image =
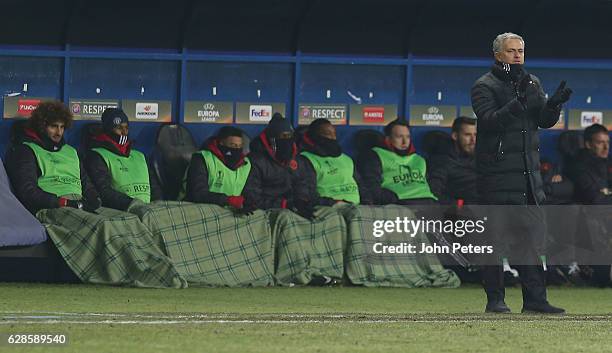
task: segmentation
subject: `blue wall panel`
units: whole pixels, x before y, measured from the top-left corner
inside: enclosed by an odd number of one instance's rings
[[[299,103],[340,103],[349,105],[359,103],[350,96],[349,92],[356,97],[361,98],[361,104],[396,104],[398,108],[398,114],[402,115],[402,103],[404,95],[404,87],[405,67],[399,66],[366,65],[316,64],[303,64],[302,69],[302,78],[297,95]],[[337,135],[344,149],[348,154],[352,155],[354,142],[353,135],[357,130],[370,127],[337,126]],[[327,90],[330,90],[330,98],[327,98]],[[382,126],[376,129],[382,130]]]
[[[470,92],[473,83],[481,76],[488,71],[488,67],[454,67],[426,66],[416,65],[413,70],[413,83],[410,93],[412,97],[411,103],[418,104],[459,105],[471,105]],[[438,92],[441,92],[441,100],[438,100]]]
[[[252,102],[271,102],[286,103],[287,117],[291,118],[293,114],[292,110],[293,64],[285,63],[254,63],[232,62],[187,62],[187,70],[185,100]],[[186,125],[193,133],[197,143],[200,144],[217,131],[222,126],[217,124],[198,124],[190,123]],[[242,124],[238,126],[252,137],[256,136],[266,125],[252,125]],[[216,87],[216,95],[213,95],[212,87]],[[257,96],[257,90],[260,90],[260,97]]]
[[[62,92],[62,84],[63,58],[51,58],[17,57],[6,56],[0,58],[0,91],[3,96],[12,93],[20,93],[24,96],[41,97],[51,97],[60,99]],[[10,126],[13,120],[8,120],[0,119],[0,155],[4,155],[9,139]],[[0,100],[0,112],[4,112],[4,105],[3,100]],[[27,92],[22,92],[23,86],[28,83]]]
[[[71,60],[69,87],[70,96],[74,98],[89,99],[117,99],[154,100],[167,100],[172,102],[172,120],[177,122],[178,102],[178,76],[180,63],[176,61],[130,60],[96,59],[75,58]],[[146,153],[151,150],[159,123],[130,122],[130,137],[136,141],[138,149]],[[80,138],[80,128],[85,122],[78,121],[69,133],[67,140],[74,145],[78,145]],[[100,88],[100,94],[96,93],[96,88]],[[144,86],[144,94],[140,91]]]
[[[28,96],[45,96],[61,98],[65,89],[69,97],[91,99],[123,99],[168,100],[172,102],[174,123],[183,120],[178,115],[180,103],[187,100],[282,102],[286,104],[288,116],[296,123],[295,103],[358,103],[347,92],[361,98],[362,104],[397,104],[400,117],[409,104],[470,105],[470,89],[474,81],[488,69],[488,59],[477,60],[433,58],[389,59],[312,56],[294,56],[230,55],[221,56],[198,53],[175,54],[159,52],[152,56],[136,52],[130,56],[120,51],[113,50],[93,52],[73,51],[68,48],[64,51],[19,50],[17,54],[0,56],[0,91],[3,95],[22,91],[23,83],[28,83]],[[547,93],[552,94],[560,81],[564,78],[575,92],[567,108],[611,109],[612,105],[612,63],[600,62],[595,66],[576,61],[535,61],[527,61],[527,69],[540,77]],[[134,122],[130,133],[145,153],[150,153],[159,124]],[[546,130],[541,132],[542,157],[554,162],[558,161],[557,140],[561,130]],[[338,135],[346,153],[353,154],[353,134],[362,127],[338,126]],[[200,144],[221,126],[214,124],[186,124]],[[0,153],[4,153],[8,139],[10,121],[0,120]],[[85,122],[76,122],[74,130],[66,132],[69,143],[78,145],[81,127]],[[423,133],[437,128],[415,127],[412,132],[416,147],[420,150]],[[264,125],[241,125],[252,138],[263,129]],[[181,84],[181,57],[185,66],[185,81]],[[64,68],[67,74],[67,82],[63,82]],[[217,87],[217,95],[212,94],[212,86]],[[330,98],[325,97],[328,89],[331,94]],[[258,88],[262,97],[256,97]]]

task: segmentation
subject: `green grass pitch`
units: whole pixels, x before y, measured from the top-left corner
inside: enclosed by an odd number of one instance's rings
[[[550,288],[549,301],[567,309],[568,314],[561,316],[537,316],[520,314],[521,304],[520,289],[507,289],[507,301],[514,314],[500,315],[484,314],[484,293],[477,286],[458,289],[396,289],[351,287],[317,288],[193,288],[182,290],[157,290],[85,285],[5,284],[0,284],[0,334],[33,333],[60,333],[68,335],[68,345],[51,347],[38,345],[12,345],[0,342],[0,352],[296,352],[612,352],[612,289],[576,288]]]

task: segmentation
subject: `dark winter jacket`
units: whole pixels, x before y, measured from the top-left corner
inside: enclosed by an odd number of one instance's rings
[[[87,150],[85,157],[85,165],[88,175],[95,186],[101,198],[103,206],[120,210],[126,210],[134,198],[112,188],[112,177],[106,164],[101,155],[92,150]],[[90,147],[93,148],[103,148],[115,154],[125,157],[129,157],[131,150],[131,142],[123,146],[119,145],[106,134],[101,134],[94,137]],[[158,180],[154,172],[151,167],[147,164],[149,178],[151,197],[151,201],[157,200],[161,199],[162,191]]]
[[[534,75],[530,75],[531,81],[527,88],[527,100],[525,106],[516,97],[516,88],[499,65],[494,65],[491,70],[476,81],[471,92],[472,106],[478,120],[477,128],[476,159],[478,176],[477,183],[479,202],[501,204],[525,204],[543,201],[545,197],[540,173],[538,128],[551,128],[558,120],[561,107],[549,107],[539,80]]]
[[[37,161],[36,156],[31,148],[24,144],[20,143],[12,147],[7,154],[5,163],[8,175],[11,181],[12,187],[16,196],[20,201],[32,214],[36,214],[40,210],[60,207],[60,198],[53,194],[43,191],[38,185],[38,179],[42,174]],[[32,142],[51,152],[60,150],[65,144],[64,138],[57,144],[45,136],[42,137],[31,129],[26,128],[23,142]],[[80,175],[83,198],[94,199],[98,197],[97,193],[93,185],[90,181],[82,162],[80,162]]]
[[[612,196],[603,194],[600,189],[608,188],[612,188],[609,181],[608,160],[595,156],[589,149],[582,149],[578,154],[574,162],[568,166],[568,173],[570,177],[574,182],[575,186],[575,196],[578,201],[585,204],[612,204]]]
[[[570,204],[574,203],[574,184],[567,176],[563,175],[559,167],[555,167],[550,163],[545,161],[541,161],[541,174],[543,182],[543,187],[546,197],[545,204],[550,205]],[[553,182],[552,180],[555,175],[561,175],[563,181],[559,182]]]
[[[260,209],[283,208],[287,208],[291,209],[293,206],[293,183],[294,174],[298,167],[296,160],[297,149],[295,145],[293,147],[293,158],[289,161],[284,163],[276,159],[264,131],[258,137],[251,142],[250,149],[249,158],[252,164],[250,182],[246,185],[243,193],[246,199],[254,200],[256,207]]]
[[[477,192],[476,183],[477,175],[475,158],[459,151],[457,146],[453,143],[447,150],[437,154],[432,155],[428,160],[427,165],[427,176],[429,185],[431,190],[436,196],[440,203],[455,203],[457,199],[462,199],[465,203],[470,204],[477,203]]]

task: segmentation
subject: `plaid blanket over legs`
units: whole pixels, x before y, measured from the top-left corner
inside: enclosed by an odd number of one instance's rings
[[[180,274],[191,284],[234,287],[251,286],[268,286],[274,284],[273,269],[274,257],[274,245],[266,212],[258,210],[251,216],[235,216],[231,210],[214,205],[172,201],[160,201],[149,204],[137,203],[131,205],[129,211],[136,214],[155,236],[163,239],[165,251],[172,260]]]
[[[187,282],[182,278],[169,258],[162,253],[148,228],[141,223],[137,216],[128,213],[106,208],[99,208],[95,214],[72,208],[43,209],[35,215],[45,227],[50,237],[70,268],[84,282],[89,283],[161,288],[165,287],[182,288],[187,286]]]
[[[276,260],[275,273],[278,283],[283,285],[292,284],[308,284],[314,276],[325,276],[335,279],[342,280],[344,269],[344,251],[346,244],[346,237],[347,231],[345,222],[337,207],[319,207],[315,213],[315,217],[312,221],[304,218],[288,210],[275,210],[271,218],[273,233],[276,240]]]
[[[396,245],[402,242],[416,244],[419,249],[422,242],[430,243],[424,233],[418,233],[413,239],[402,233],[388,233],[379,238],[373,237],[373,221],[378,220],[394,220],[398,217],[416,218],[413,212],[406,206],[388,205],[386,206],[344,206],[343,212],[348,228],[348,239],[345,260],[345,269],[348,279],[354,284],[375,287],[447,287],[454,288],[460,286],[460,280],[453,271],[444,269],[436,255],[430,254],[378,254],[373,251],[374,244],[379,242],[388,245]]]

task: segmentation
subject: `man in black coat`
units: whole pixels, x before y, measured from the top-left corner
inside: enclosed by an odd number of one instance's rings
[[[428,181],[431,189],[438,199],[439,203],[453,204],[462,199],[465,203],[472,204],[477,203],[476,176],[476,162],[474,156],[476,141],[476,123],[475,119],[464,117],[459,117],[453,121],[451,137],[453,143],[446,151],[431,156],[428,161]]]
[[[612,185],[610,185],[610,177],[608,168],[610,139],[608,130],[602,125],[598,124],[594,124],[584,130],[584,136],[585,148],[579,151],[578,155],[573,164],[569,166],[570,177],[575,183],[575,193],[576,197],[581,203],[595,205],[601,204],[612,205]]]
[[[476,81],[471,90],[472,106],[478,120],[477,127],[476,159],[478,174],[477,185],[480,204],[503,205],[539,205],[545,198],[540,174],[538,128],[551,128],[558,121],[562,104],[569,100],[572,91],[562,82],[553,95],[547,100],[538,78],[527,73],[524,68],[524,40],[516,34],[506,33],[497,36],[493,43],[495,62],[490,71]],[[526,265],[518,266],[523,286],[523,312],[560,313],[565,311],[549,304],[546,298],[546,288],[542,266]],[[486,312],[510,312],[505,300],[502,266],[485,266],[482,270],[485,291],[487,296]],[[524,216],[513,214],[513,226],[519,224],[530,231],[522,234],[525,238],[520,250],[534,260],[538,258],[534,244],[538,237],[543,237],[546,227],[543,212],[538,208],[530,208],[530,214]],[[510,221],[504,218],[506,224],[498,223],[491,228],[500,237],[506,239]]]
[[[142,153],[132,148],[132,142],[129,138],[129,124],[127,116],[120,108],[107,108],[102,115],[102,131],[94,137],[90,144],[91,149],[86,152],[85,161],[85,166],[89,175],[101,197],[103,206],[125,211],[135,198],[148,202],[161,199],[162,192],[158,180]]]
[[[244,193],[246,198],[253,200],[258,209],[266,209],[279,208],[292,209],[294,205],[293,200],[293,190],[292,186],[294,173],[297,168],[296,156],[297,152],[293,128],[289,119],[284,118],[281,114],[275,113],[268,125],[251,143],[249,157],[252,163],[251,180],[245,187]]]
[[[93,211],[101,205],[95,189],[89,180],[75,149],[66,143],[64,139],[64,131],[72,126],[73,119],[72,114],[64,104],[58,101],[41,103],[33,112],[25,128],[23,141],[11,148],[7,154],[6,169],[16,196],[25,207],[34,215],[40,210],[63,207],[69,207]]]

